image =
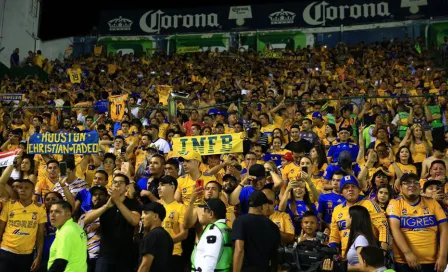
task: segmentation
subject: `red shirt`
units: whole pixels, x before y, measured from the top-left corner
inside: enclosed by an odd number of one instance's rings
[[[191,128],[193,124],[197,124],[200,125],[201,129],[205,126],[204,125],[202,122],[195,122],[190,120],[190,121],[185,122],[184,125],[183,125],[186,130],[186,136],[191,136]]]

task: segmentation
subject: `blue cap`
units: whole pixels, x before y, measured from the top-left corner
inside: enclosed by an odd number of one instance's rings
[[[358,182],[353,176],[349,175],[343,177],[340,183],[340,192],[342,192],[344,186],[348,184],[351,184],[355,185],[359,188],[360,187]]]
[[[218,111],[216,108],[211,108],[208,112],[209,115],[216,115]]]
[[[312,118],[318,118],[323,119],[322,114],[319,112],[315,112],[312,114]]]

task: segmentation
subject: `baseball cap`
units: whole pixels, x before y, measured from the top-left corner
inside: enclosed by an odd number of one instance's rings
[[[315,112],[312,114],[312,118],[318,118],[323,119],[322,114],[319,112]]]
[[[358,188],[360,187],[358,182],[357,181],[353,176],[349,175],[345,176],[344,176],[340,183],[340,191],[342,192],[344,186],[348,184],[352,184],[358,187]]]
[[[209,115],[213,115],[218,114],[219,111],[215,108],[211,108],[208,112]]]
[[[193,160],[198,160],[196,161],[202,162],[202,158],[199,152],[195,151],[187,151],[184,155],[178,158],[179,161],[181,162]]]
[[[162,184],[167,184],[174,185],[177,189],[178,184],[177,179],[171,176],[167,175],[159,179],[159,183]]]
[[[166,210],[163,205],[157,202],[152,202],[148,204],[147,204],[142,207],[142,211],[149,211],[154,213],[158,215],[160,220],[162,221],[165,219],[166,215]]]
[[[254,176],[258,178],[262,178],[266,177],[266,171],[263,165],[259,164],[254,164],[256,165],[251,166],[249,170],[249,174],[250,176]]]
[[[442,187],[442,182],[438,180],[429,180],[425,182],[423,188],[423,192],[426,191],[426,190],[429,186],[436,185],[440,187],[441,185]]]
[[[263,204],[267,204],[269,201],[266,196],[262,191],[254,191],[249,197],[249,207],[259,207],[263,205]]]
[[[210,199],[206,201],[205,206],[204,208],[208,209],[214,212],[216,217],[216,215],[224,215],[224,218],[217,218],[220,219],[225,219],[226,211],[227,213],[226,207],[222,200],[221,200],[218,198],[214,199]]]
[[[288,152],[284,154],[281,158],[291,162],[294,162],[294,158],[292,154],[292,152]]]
[[[234,182],[237,182],[237,180],[233,175],[229,174],[225,174],[222,179],[223,181],[229,179],[230,179]]]
[[[108,195],[108,191],[107,190],[104,186],[98,185],[94,186],[89,189],[89,191],[92,195],[96,190],[100,190],[104,192],[106,195],[106,196]]]

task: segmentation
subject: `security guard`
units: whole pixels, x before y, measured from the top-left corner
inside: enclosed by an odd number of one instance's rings
[[[205,202],[204,212],[200,220],[201,224],[206,226],[191,256],[192,271],[200,271],[204,272],[217,271],[231,271],[233,257],[233,253],[231,233],[231,229],[226,224],[226,207],[222,200],[218,199],[210,199]]]

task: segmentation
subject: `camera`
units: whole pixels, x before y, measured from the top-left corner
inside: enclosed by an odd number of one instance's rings
[[[325,259],[329,259],[333,260],[333,271],[338,272],[347,272],[347,262],[341,259],[337,250],[337,249],[324,245],[323,246],[319,240],[307,240],[293,246],[281,247],[278,250],[278,262],[280,265],[282,270],[293,272],[317,272],[322,271],[322,264]]]

